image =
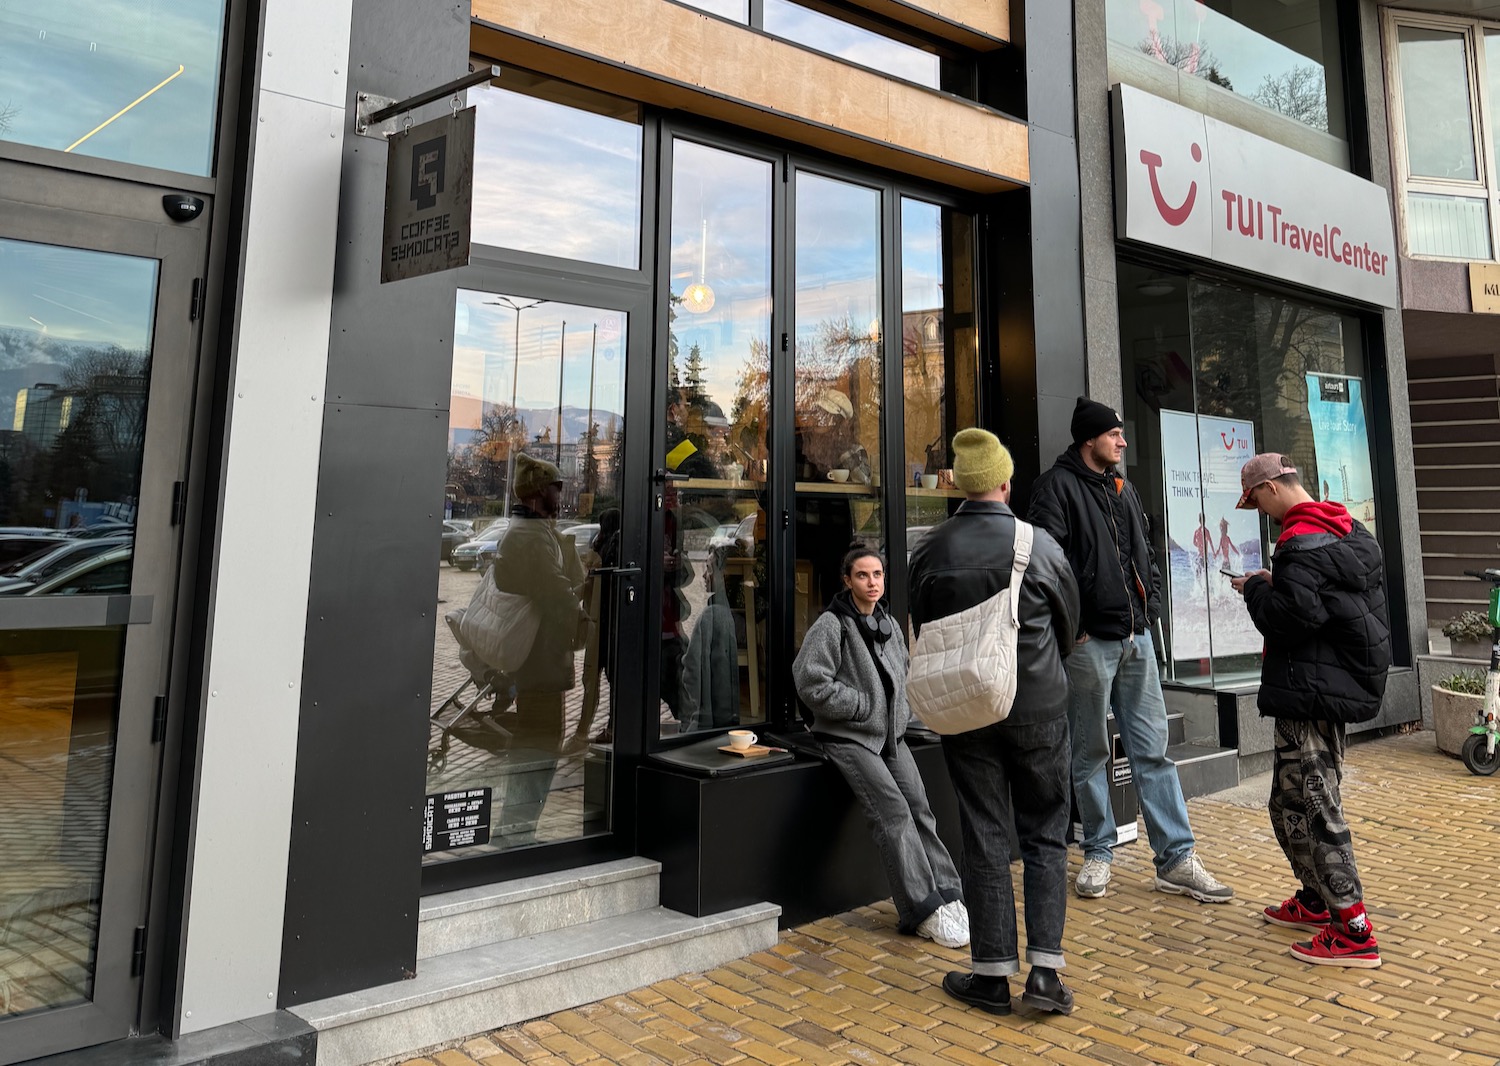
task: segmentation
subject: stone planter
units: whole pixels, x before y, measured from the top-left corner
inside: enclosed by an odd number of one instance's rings
[[[1453,692],[1439,685],[1432,685],[1432,710],[1438,750],[1450,755],[1458,756],[1463,743],[1483,706],[1483,696]]]
[[[1480,641],[1450,641],[1450,654],[1456,658],[1478,660],[1488,663],[1491,655],[1491,643],[1488,639]]]

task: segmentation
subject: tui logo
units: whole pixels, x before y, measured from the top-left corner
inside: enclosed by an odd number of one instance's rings
[[[1164,163],[1161,155],[1142,148],[1139,159],[1147,167],[1151,190],[1158,212],[1167,224],[1174,227],[1182,225],[1190,216],[1195,205],[1198,186],[1196,180],[1189,184],[1187,194],[1183,202],[1176,206],[1170,205],[1162,191],[1159,180],[1159,169]],[[1190,150],[1195,163],[1202,161],[1203,154],[1200,145],[1193,143]]]

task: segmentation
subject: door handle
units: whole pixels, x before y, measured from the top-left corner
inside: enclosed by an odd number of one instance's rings
[[[662,468],[657,468],[653,475],[653,482],[657,484],[662,484],[674,481],[683,481],[692,480],[689,475],[679,473]]]

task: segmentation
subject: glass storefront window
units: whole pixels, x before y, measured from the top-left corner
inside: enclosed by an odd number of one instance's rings
[[[799,647],[807,628],[843,587],[839,566],[854,541],[884,552],[880,479],[882,467],[881,430],[886,407],[883,359],[881,244],[881,191],[806,172],[796,173],[793,314],[795,533],[794,644]]]
[[[49,0],[0,0],[0,139],[87,156],[198,175],[212,174],[216,135],[224,11],[224,0]]]
[[[668,363],[664,412],[667,424],[665,466],[674,479],[667,485],[660,649],[660,735],[667,736],[762,721],[766,716],[768,621],[771,607],[766,518],[771,409],[771,228],[773,169],[771,162],[679,139],[673,145]]]
[[[950,439],[960,429],[978,424],[978,354],[973,303],[973,219],[969,214],[904,196],[901,202],[901,254],[902,352],[904,411],[904,464],[900,471],[906,494],[906,548],[908,555],[930,527],[944,520],[962,495],[952,484]]]
[[[494,84],[472,91],[471,100],[477,106],[474,163],[473,241],[503,248],[630,269],[639,268],[641,236],[642,133],[639,105],[509,68]]]
[[[1379,537],[1366,415],[1369,399],[1358,318],[1283,296],[1122,263],[1119,268],[1122,354],[1126,371],[1127,471],[1146,503],[1163,584],[1162,623],[1169,679],[1232,684],[1257,677],[1262,642],[1220,568],[1245,571],[1268,566],[1277,529],[1253,512],[1237,510],[1240,465],[1257,452],[1278,451],[1290,456],[1314,499],[1338,501]]]
[[[0,836],[0,1019],[89,1001],[93,997],[115,751],[117,704],[125,638],[123,627],[91,630],[0,631],[0,822],[8,830]]]
[[[764,28],[768,33],[894,77],[932,88],[941,86],[941,61],[939,56],[848,22],[786,0],[764,0]]]
[[[145,436],[158,277],[156,260],[12,240],[0,240],[0,597],[128,593]]]
[[[443,547],[449,563],[439,570],[439,600],[446,606],[435,627],[428,795],[488,789],[491,801],[487,842],[427,856],[430,862],[603,833],[610,829],[611,722],[614,633],[609,574],[619,560],[627,321],[622,312],[461,288],[457,297],[445,515],[455,541]],[[507,597],[482,629],[476,593],[491,584]]]
[[[1210,102],[1218,91],[1338,138],[1345,137],[1336,32],[1337,18],[1333,0],[1286,0],[1272,5],[1261,0],[1107,0],[1106,11],[1112,77],[1175,97],[1180,93],[1205,102],[1204,110],[1243,125],[1250,117],[1231,108],[1222,112]],[[1175,84],[1167,85],[1160,74],[1169,70]]]

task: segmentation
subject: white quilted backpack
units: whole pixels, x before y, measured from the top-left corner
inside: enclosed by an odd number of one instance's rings
[[[959,734],[1001,722],[1008,716],[1015,698],[1017,678],[1017,641],[1020,625],[1019,608],[1022,579],[1029,563],[1034,527],[1017,519],[1015,526],[1014,560],[1009,585],[984,602],[950,616],[924,623],[912,653],[907,684],[908,700],[913,711],[928,728],[941,735]]]

